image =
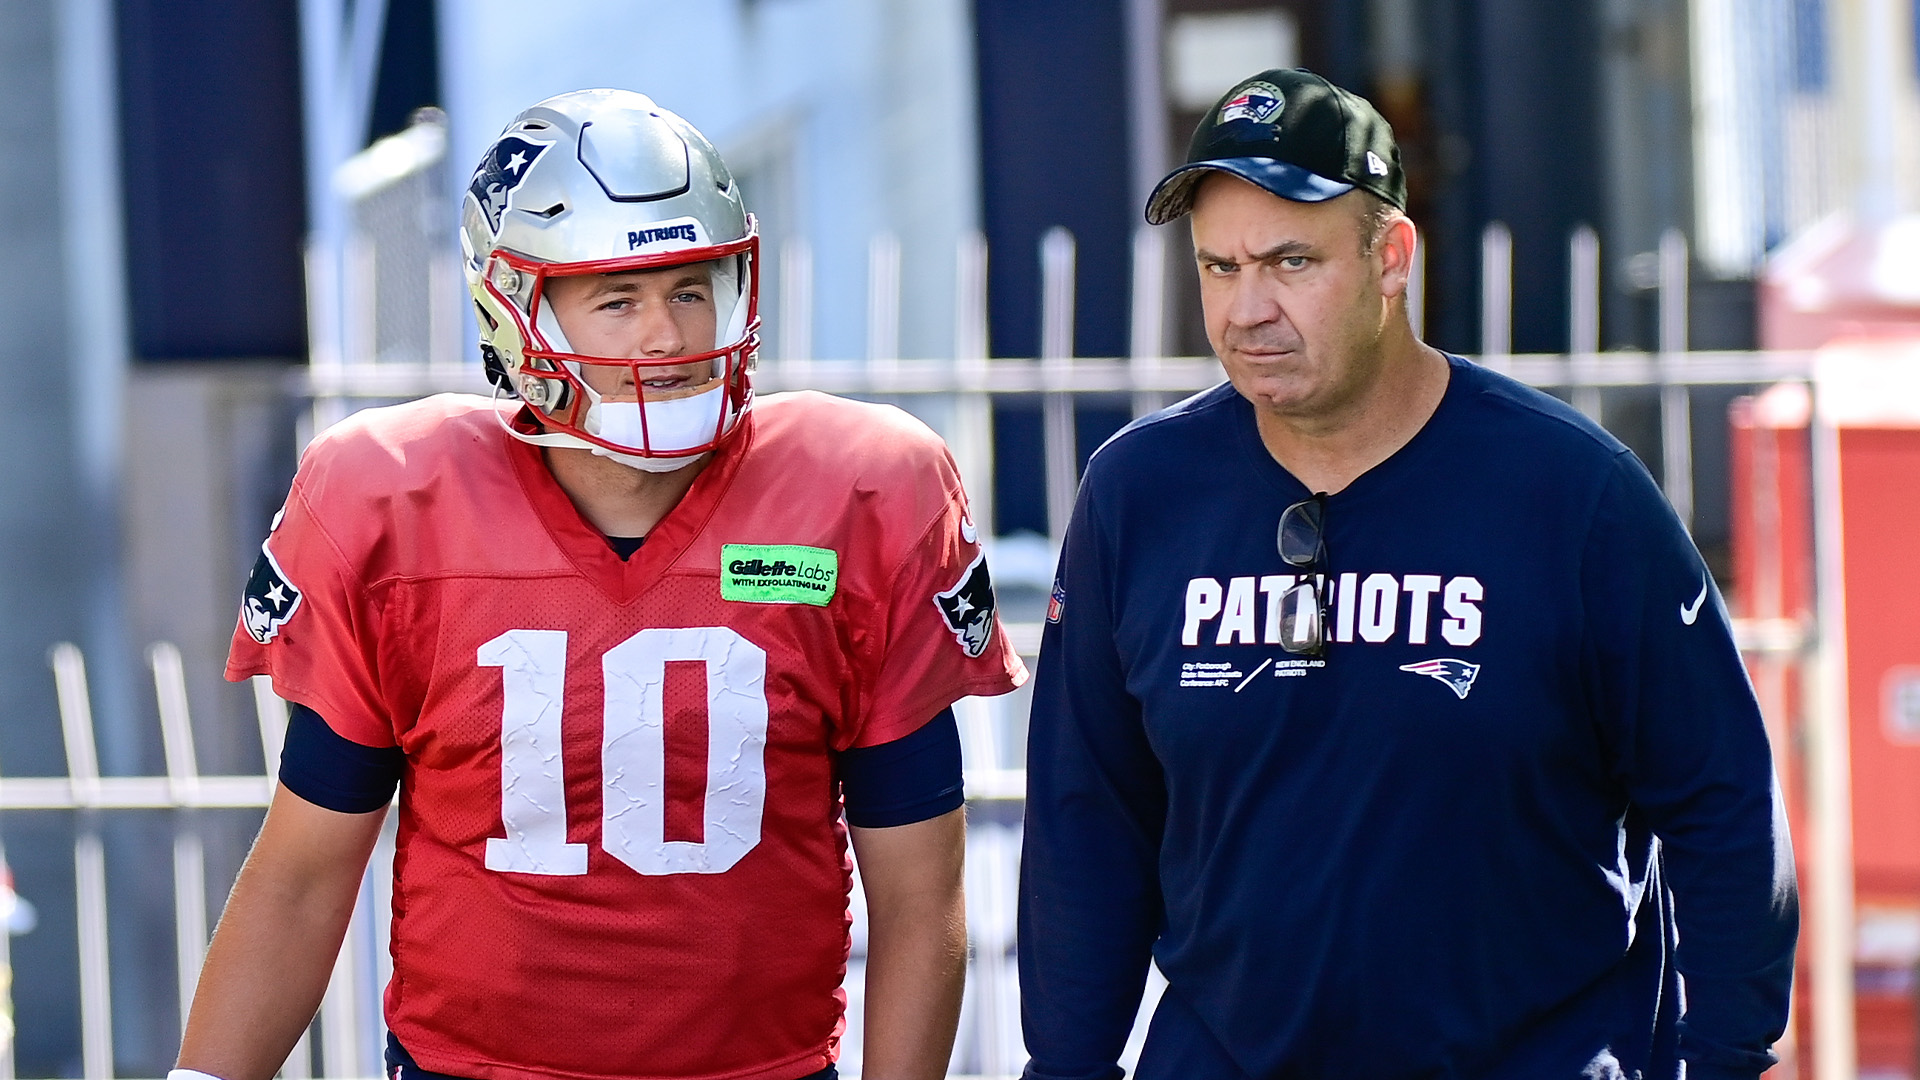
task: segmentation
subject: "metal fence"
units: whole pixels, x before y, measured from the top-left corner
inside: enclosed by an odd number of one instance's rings
[[[113,1075],[106,871],[98,824],[107,814],[266,806],[273,784],[268,776],[211,776],[198,772],[179,652],[163,642],[149,650],[167,772],[160,776],[101,776],[97,762],[84,662],[76,647],[60,644],[51,652],[68,772],[62,777],[0,777],[0,812],[80,811],[74,845],[84,1076],[96,1080]],[[891,399],[940,418],[968,470],[976,503],[991,500],[991,456],[981,440],[993,396],[1034,395],[1063,403],[1067,424],[1048,424],[1046,458],[1071,470],[1072,402],[1081,395],[1125,395],[1144,406],[1215,383],[1218,366],[1200,359],[1089,359],[974,360],[958,362],[773,364],[758,377],[763,390],[803,386]],[[1019,1037],[1013,930],[1023,771],[1024,717],[1014,701],[970,699],[955,709],[961,721],[971,815],[967,878],[971,962],[955,1070],[968,1075],[1013,1076],[1025,1057]],[[316,1024],[282,1072],[289,1080],[377,1076],[380,1038],[379,993],[390,971],[385,945],[391,877],[391,824],[371,864],[360,901]],[[1685,393],[1700,386],[1763,383],[1805,377],[1809,358],[1799,354],[1677,353],[1483,357],[1522,380],[1580,396],[1612,388],[1658,386],[1663,406],[1685,409]],[[201,842],[189,815],[176,815],[173,843],[175,954],[180,1001],[189,1002],[208,935],[207,881]],[[442,389],[474,389],[470,369],[449,382],[445,367],[382,364],[313,372],[312,393],[339,408]],[[1808,643],[1804,627],[1782,623],[1741,622],[1737,627],[1744,648],[1792,663]],[[257,678],[253,688],[264,761],[278,762],[286,706]],[[850,1011],[844,1068],[858,1074],[864,921],[859,919],[849,977]],[[1039,615],[1015,616],[1008,633],[1029,659],[1038,650]],[[13,1080],[12,1058],[0,1054],[0,1080]],[[119,964],[152,964],[155,956],[126,955]],[[1667,454],[1669,491],[1674,487],[1676,454]],[[1677,438],[1686,429],[1674,423],[1662,429]]]
[[[204,775],[198,771],[180,653],[170,643],[149,649],[167,772],[156,776],[101,776],[84,659],[74,645],[62,643],[50,651],[67,761],[66,776],[0,777],[0,812],[79,811],[73,851],[83,1077],[98,1080],[115,1075],[106,857],[101,838],[103,814],[224,809],[265,809],[274,790],[271,776]],[[1017,1072],[1021,1062],[1013,973],[1013,885],[1018,847],[1018,807],[1025,775],[1004,765],[995,703],[972,698],[956,704],[967,768],[967,798],[975,822],[968,841],[969,984],[955,1066],[964,1072],[1003,1075]],[[378,1001],[391,971],[387,948],[394,835],[391,816],[375,849],[347,935],[315,1023],[280,1072],[290,1080],[375,1077],[382,1074],[378,1052],[385,1036]],[[206,862],[200,834],[189,816],[175,814],[173,833],[174,962],[183,1027],[210,934]],[[854,945],[849,974],[849,1024],[842,1060],[849,1074],[859,1073],[861,988],[865,956],[864,901],[856,883]],[[278,763],[288,712],[263,676],[251,680],[265,762]],[[15,1073],[9,1042],[0,1037],[0,1080],[13,1080]],[[119,957],[120,964],[149,965],[165,958],[138,954]],[[6,938],[0,931],[0,973],[8,969]],[[1038,628],[1021,626],[1015,636],[1035,641]],[[11,1010],[0,979],[0,1017]]]

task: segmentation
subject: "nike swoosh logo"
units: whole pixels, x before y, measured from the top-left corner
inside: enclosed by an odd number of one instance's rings
[[[1694,624],[1708,591],[1707,582],[1703,577],[1702,589],[1691,604],[1680,606],[1680,617],[1683,624],[1689,626]]]

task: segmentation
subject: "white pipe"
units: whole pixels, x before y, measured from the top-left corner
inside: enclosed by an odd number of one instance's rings
[[[1600,304],[1601,298],[1599,237],[1591,225],[1581,224],[1570,236],[1569,246],[1569,353],[1577,362],[1591,360],[1600,350]],[[1572,393],[1573,405],[1597,423],[1602,419],[1602,398],[1596,387],[1576,382]]]
[[[174,837],[174,871],[176,952],[180,1018],[183,1032],[187,1023],[208,940],[208,918],[203,844],[197,833],[184,828]]]
[[[804,238],[797,237],[784,241],[780,249],[779,333],[779,362],[790,373],[804,373],[811,364],[813,348],[813,257],[810,245]]]
[[[967,495],[972,519],[979,536],[996,536],[994,517],[993,430],[991,399],[985,392],[968,388],[985,382],[989,335],[987,300],[988,245],[983,235],[974,229],[963,233],[956,244],[954,350],[956,383],[962,388],[956,392],[952,446]]]
[[[149,659],[154,675],[164,753],[170,786],[177,802],[188,806],[196,798],[199,783],[182,657],[177,647],[169,642],[159,642],[149,648]]]
[[[883,231],[875,234],[870,238],[867,308],[867,360],[869,367],[884,377],[897,370],[900,352],[901,258],[900,241],[895,233]]]
[[[254,700],[263,753],[264,774],[271,782],[277,775],[289,717],[287,704],[274,693],[270,677],[259,674],[249,679]]]
[[[1841,34],[1855,35],[1861,63],[1856,78],[1859,92],[1853,130],[1859,171],[1856,177],[1855,207],[1863,223],[1877,227],[1897,217],[1902,208],[1899,160],[1902,141],[1911,143],[1912,132],[1903,133],[1896,114],[1912,96],[1901,70],[1915,62],[1906,46],[1915,39],[1894,7],[1894,0],[1862,0],[1837,6],[1852,10],[1853,26],[1840,26]]]
[[[1166,233],[1158,228],[1143,225],[1136,228],[1133,236],[1130,345],[1129,363],[1136,386],[1153,382],[1165,356],[1166,262]],[[1132,396],[1132,413],[1137,417],[1159,409],[1164,403],[1164,395],[1155,390],[1136,390]]]
[[[1660,401],[1664,492],[1684,525],[1691,529],[1694,508],[1691,444],[1690,391],[1687,386],[1663,376]],[[1667,371],[1686,353],[1689,343],[1688,302],[1688,274],[1689,260],[1686,240],[1679,230],[1670,228],[1662,234],[1659,247],[1659,332],[1662,370]]]
[[[1854,987],[1855,912],[1850,757],[1850,717],[1846,681],[1847,657],[1843,504],[1839,459],[1839,433],[1831,420],[1822,416],[1817,395],[1811,434],[1817,644],[1809,735],[1808,809],[1810,836],[1808,863],[1814,1074],[1821,1078],[1855,1076],[1857,1064]]]
[[[85,807],[97,799],[100,788],[98,762],[94,741],[93,722],[83,655],[77,646],[63,642],[50,649],[50,660],[55,674],[56,692],[68,765],[68,776],[76,804]]]
[[[1041,249],[1043,279],[1041,351],[1043,368],[1055,370],[1067,368],[1073,352],[1076,246],[1072,233],[1056,225],[1042,236]],[[1049,392],[1043,397],[1043,440],[1049,536],[1057,543],[1063,535],[1070,517],[1077,487],[1077,463],[1074,403],[1071,393]]]
[[[88,825],[75,840],[77,942],[79,955],[82,1026],[82,1069],[84,1080],[109,1080],[113,1073],[112,1022],[104,855],[99,835]]]
[[[1508,227],[1503,222],[1492,222],[1485,227],[1482,236],[1481,284],[1482,362],[1496,368],[1504,367],[1511,352],[1512,282],[1512,238]]]
[[[1167,102],[1162,61],[1164,46],[1164,0],[1125,0],[1126,61],[1128,70],[1127,115],[1130,139],[1130,192],[1134,208],[1144,208],[1149,193],[1169,167],[1168,157],[1171,147]]]

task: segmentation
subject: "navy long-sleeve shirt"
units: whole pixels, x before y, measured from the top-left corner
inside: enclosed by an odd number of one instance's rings
[[[1170,982],[1138,1069],[1141,1077],[1674,1077],[1684,1056],[1691,1079],[1759,1076],[1784,1025],[1797,917],[1791,855],[1765,732],[1719,596],[1686,533],[1640,463],[1610,435],[1554,399],[1455,357],[1438,411],[1408,445],[1326,501],[1329,643],[1324,658],[1295,657],[1279,648],[1280,597],[1293,580],[1274,543],[1280,511],[1310,493],[1265,452],[1249,405],[1225,384],[1128,427],[1091,460],[1067,537],[1034,689],[1019,944],[1029,1078],[1114,1078],[1151,954]]]

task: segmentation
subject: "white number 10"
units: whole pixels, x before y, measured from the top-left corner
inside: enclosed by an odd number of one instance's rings
[[[603,812],[602,843],[607,852],[641,874],[722,873],[759,843],[766,790],[764,755],[768,724],[765,651],[729,628],[644,629],[603,654],[604,724],[601,759]],[[504,694],[501,735],[502,819],[506,836],[487,839],[484,865],[495,871],[553,875],[581,875],[587,872],[586,844],[568,842],[561,724],[566,662],[566,631],[515,629],[479,647],[478,666],[501,668]],[[702,841],[667,840],[665,818],[667,798],[665,708],[666,663],[670,661],[705,662],[708,741]]]

